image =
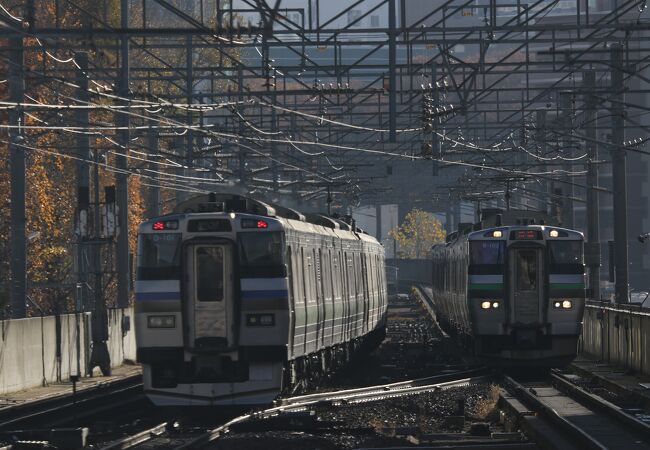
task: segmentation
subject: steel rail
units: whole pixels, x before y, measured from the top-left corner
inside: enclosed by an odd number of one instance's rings
[[[581,448],[596,450],[607,450],[607,447],[576,425],[567,420],[562,414],[541,400],[528,388],[506,375],[503,380],[508,384],[515,395],[524,400],[527,405],[532,407],[557,426],[573,439],[577,441]]]
[[[347,404],[374,401],[411,395],[432,391],[440,390],[482,382],[488,381],[491,377],[485,375],[480,376],[461,378],[455,380],[417,386],[405,387],[401,389],[383,390],[381,389],[396,384],[374,386],[365,391],[361,387],[362,393],[357,389],[352,389],[345,391],[335,391],[330,399],[325,400],[321,398],[303,399],[292,403],[291,398],[287,399],[290,403],[276,406],[260,411],[246,414],[238,417],[196,438],[189,442],[175,448],[175,450],[182,450],[199,449],[226,434],[231,426],[253,419],[262,419],[277,416],[283,413],[299,411],[309,406],[326,403],[335,404]],[[411,380],[415,382],[420,380]]]
[[[36,421],[40,424],[46,423],[50,425],[69,422],[125,404],[143,399],[142,390],[141,374],[138,374],[88,388],[78,391],[75,396],[70,392],[51,397],[0,409],[0,430],[6,430],[10,427],[20,426],[31,421]],[[112,397],[116,398],[115,401],[104,401]],[[124,396],[125,400],[117,400]]]
[[[110,444],[100,448],[100,450],[124,450],[133,448],[158,436],[164,433],[168,424],[166,421],[151,428],[123,438]]]
[[[565,377],[555,369],[550,375],[552,380],[560,390],[584,404],[603,412],[609,415],[625,426],[637,432],[650,436],[650,425],[625,412],[623,409],[599,396],[590,393],[578,386],[570,380]]]
[[[278,405],[296,405],[294,404],[316,401],[331,401],[348,398],[357,395],[364,395],[376,393],[384,393],[391,392],[429,385],[433,383],[442,383],[448,381],[453,381],[459,377],[468,378],[474,376],[484,375],[486,372],[486,368],[478,368],[449,374],[439,375],[381,385],[326,392],[290,397],[278,400]]]

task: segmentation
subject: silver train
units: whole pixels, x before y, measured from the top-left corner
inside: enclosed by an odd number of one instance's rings
[[[585,301],[583,250],[583,235],[577,231],[540,225],[512,225],[495,227],[453,236],[445,243],[432,247],[433,270],[432,279],[435,310],[444,327],[450,330],[484,362],[492,365],[552,367],[565,365],[576,357]]]
[[[180,406],[240,405],[269,403],[282,392],[330,371],[347,362],[362,345],[377,345],[385,335],[387,299],[383,248],[375,239],[343,221],[319,215],[304,215],[289,209],[270,205],[245,197],[212,194],[192,199],[179,205],[176,213],[146,221],[139,226],[136,287],[136,321],[137,357],[143,368],[145,394],[157,405]]]

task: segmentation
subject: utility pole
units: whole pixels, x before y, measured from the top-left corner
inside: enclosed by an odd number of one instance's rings
[[[438,176],[439,162],[436,160],[442,158],[441,145],[438,133],[438,127],[439,117],[434,114],[432,121],[432,159],[433,157],[432,165],[432,176]],[[437,74],[438,72],[435,60],[431,65],[432,107],[435,110],[439,106],[440,96],[437,81]]]
[[[188,35],[186,38],[186,89],[187,103],[192,105],[193,101],[193,48],[192,35]],[[187,111],[186,118],[188,128],[186,134],[186,147],[185,162],[186,168],[183,172],[183,175],[187,176],[191,175],[191,171],[194,164],[194,134],[191,128],[193,121],[192,111]],[[177,191],[177,195],[180,202],[189,199],[189,192]]]
[[[10,133],[10,142],[9,147],[11,175],[10,174],[11,194],[11,293],[12,318],[24,318],[26,314],[26,243],[25,228],[26,224],[25,201],[25,154],[23,146],[24,138],[20,128],[14,128]],[[24,73],[24,60],[23,39],[21,34],[17,33],[9,38],[9,77],[8,82],[9,100],[14,103],[23,103],[25,86]],[[9,109],[9,125],[21,127],[23,124],[23,116],[22,107],[18,107]]]
[[[84,305],[79,300],[87,301],[88,265],[89,258],[87,241],[89,236],[90,222],[89,212],[90,202],[89,168],[90,152],[90,142],[89,135],[85,133],[77,133],[77,153],[78,159],[76,163],[77,198],[77,250],[76,254],[77,260],[77,280],[79,287],[76,292],[83,298],[77,300],[77,312],[84,310]],[[82,104],[87,103],[89,99],[87,74],[88,66],[88,55],[84,52],[78,52],[75,57],[78,67],[76,71],[76,82],[79,87],[77,96]],[[76,112],[77,126],[87,129],[89,125],[89,110],[80,108]]]
[[[247,183],[246,176],[246,154],[245,150],[241,145],[239,138],[238,141],[239,174],[240,185],[244,189]],[[238,102],[237,108],[241,108],[242,103],[243,99],[243,67],[240,65],[238,68],[238,94],[237,98]],[[238,117],[239,132],[239,136],[243,136],[244,130],[244,125],[242,119]]]
[[[159,179],[158,175],[159,165],[157,161],[158,153],[158,143],[159,143],[155,120],[149,120],[148,141],[148,153],[150,162],[149,165],[153,177],[152,184],[148,191],[147,212],[147,217],[150,218],[160,215],[160,194]]]
[[[536,110],[536,128],[535,139],[536,143],[539,147],[539,152],[543,157],[546,153],[546,110]],[[542,188],[542,194],[539,201],[539,210],[548,213],[548,198],[552,204],[553,198],[548,179],[545,178],[540,180]]]
[[[396,142],[397,105],[397,93],[396,60],[396,41],[397,37],[396,24],[396,19],[395,0],[388,0],[388,18],[389,34],[388,36],[389,50],[388,60],[389,66],[389,142]]]
[[[597,125],[596,100],[594,96],[595,86],[595,70],[588,70],[584,72],[585,108],[585,120],[586,148],[588,156],[586,204],[587,212],[586,216],[587,222],[587,228],[586,261],[589,268],[589,288],[592,294],[592,299],[600,301],[600,243],[599,220],[599,201],[597,188],[598,182],[598,167],[596,163],[598,156],[598,150],[596,142],[597,136]]]
[[[130,137],[129,130],[129,117],[125,110],[123,114],[117,111],[117,125],[121,128],[118,141],[122,146],[116,159],[116,164],[119,171],[116,175],[116,186],[119,232],[117,239],[117,259],[116,263],[118,289],[117,296],[117,305],[121,308],[128,307],[130,270],[129,265],[129,229],[128,214],[129,198],[128,189],[127,158]],[[121,61],[119,87],[119,95],[123,98],[129,98],[129,37],[126,33],[120,36],[121,52]],[[123,30],[128,29],[129,0],[121,0],[121,26]]]
[[[624,131],[624,117],[623,104],[624,100],[623,65],[623,52],[621,44],[615,43],[611,45],[611,92],[610,97],[611,129],[611,149],[613,184],[614,237],[615,257],[615,298],[617,303],[628,303],[628,259],[627,236],[627,213],[626,153],[623,148],[625,136]]]
[[[566,91],[559,92],[560,114],[561,120],[560,127],[563,135],[561,139],[562,152],[570,159],[574,153],[569,150],[573,144],[569,135],[572,129],[572,115],[571,106],[572,92]],[[561,213],[562,225],[567,228],[574,228],[573,185],[569,183],[564,183],[562,190],[562,206]],[[568,172],[573,168],[569,161],[564,165],[564,169]],[[567,181],[571,181],[571,178],[568,174],[564,177]]]
[[[279,177],[277,159],[277,146],[275,142],[271,142],[271,153],[272,157],[271,162],[272,182],[272,186],[273,192],[278,192],[279,188]],[[278,132],[278,122],[276,110],[275,108],[272,108],[271,113],[271,130],[273,133]],[[274,91],[272,95],[272,102],[274,106],[277,101],[277,97],[276,88],[274,82]],[[274,138],[276,137],[274,133]]]

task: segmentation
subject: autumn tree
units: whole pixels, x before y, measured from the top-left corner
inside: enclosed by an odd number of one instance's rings
[[[389,236],[397,241],[399,247],[398,256],[401,258],[413,258],[415,259],[426,258],[428,252],[432,245],[436,243],[444,242],[445,233],[440,222],[430,213],[414,207],[406,216],[403,222],[398,227],[394,228],[389,231]]]

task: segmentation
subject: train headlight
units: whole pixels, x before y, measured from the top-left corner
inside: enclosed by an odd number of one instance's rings
[[[569,299],[554,299],[553,302],[553,308],[558,309],[572,309],[573,305],[573,301]]]
[[[483,301],[481,304],[481,308],[484,309],[490,309],[491,307],[491,302],[489,301]]]
[[[175,316],[172,315],[166,316],[148,316],[147,320],[147,324],[148,328],[175,328]]]
[[[492,234],[494,238],[501,238],[502,236],[503,235],[501,230],[495,230]]]
[[[492,308],[499,308],[500,305],[498,301],[494,301],[496,302],[492,302]]]
[[[552,238],[557,238],[559,236],[559,232],[560,231],[552,229],[554,230],[550,230],[549,235]]]

